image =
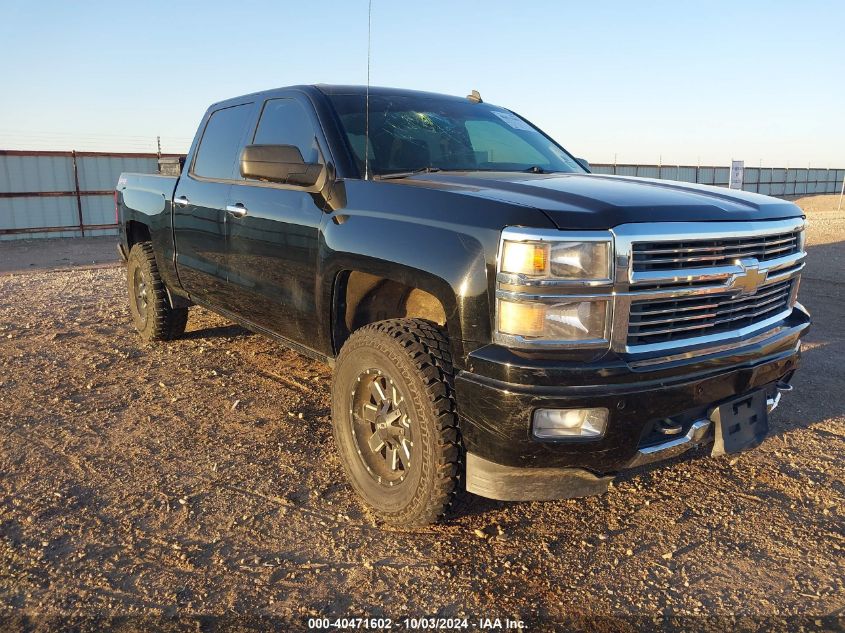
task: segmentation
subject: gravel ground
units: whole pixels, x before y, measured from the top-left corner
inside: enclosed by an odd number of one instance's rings
[[[119,259],[116,247],[117,236],[107,236],[81,239],[42,239],[12,240],[0,242],[0,273],[18,273],[41,269],[50,269],[55,270],[80,266],[96,268],[116,265]]]
[[[547,503],[500,503],[464,495],[446,523],[412,532],[380,528],[358,505],[343,477],[330,432],[329,369],[193,307],[186,337],[169,344],[143,345],[130,328],[123,268],[116,265],[7,273],[0,277],[0,622],[13,630],[47,629],[72,622],[92,630],[107,623],[125,630],[251,628],[306,629],[309,617],[387,617],[402,631],[405,617],[469,617],[470,630],[479,630],[479,618],[520,619],[533,630],[588,629],[612,631],[661,626],[671,629],[835,629],[845,622],[845,507],[845,370],[840,360],[845,349],[843,262],[845,258],[845,219],[835,213],[835,196],[799,199],[810,215],[809,260],[800,295],[816,319],[793,391],[772,416],[773,435],[756,450],[739,456],[678,461],[666,467],[620,477],[603,497]],[[21,270],[19,246],[0,244],[0,268]]]

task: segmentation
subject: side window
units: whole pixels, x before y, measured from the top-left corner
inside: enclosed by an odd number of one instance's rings
[[[315,130],[307,111],[297,100],[286,98],[268,100],[265,104],[253,140],[253,144],[290,145],[298,147],[305,163],[316,163],[320,162]]]
[[[232,179],[235,165],[240,149],[240,144],[249,122],[252,104],[244,104],[215,111],[209,119],[201,140],[193,167],[193,173],[202,177],[217,179]]]
[[[547,165],[550,160],[515,133],[492,121],[469,120],[465,124],[476,159],[480,163],[495,163],[505,161],[509,163],[517,163],[529,165]]]

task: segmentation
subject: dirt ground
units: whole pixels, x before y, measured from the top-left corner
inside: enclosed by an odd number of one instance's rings
[[[116,248],[117,236],[80,239],[38,239],[7,241],[0,242],[0,273],[18,273],[43,269],[59,270],[71,267],[82,267],[96,268],[118,264],[119,256]]]
[[[797,200],[810,213],[809,264],[802,281],[801,298],[815,316],[794,390],[772,416],[773,435],[757,450],[734,457],[688,460],[619,478],[603,497],[547,503],[501,503],[463,495],[446,523],[412,532],[381,528],[362,510],[344,480],[330,432],[329,370],[202,309],[192,308],[187,337],[169,344],[143,345],[130,328],[123,267],[100,262],[112,256],[112,240],[0,243],[0,353],[0,628],[39,630],[74,623],[94,630],[106,624],[128,630],[308,629],[308,617],[392,617],[394,630],[405,630],[404,617],[468,617],[469,630],[480,630],[480,618],[522,620],[532,630],[592,629],[610,631],[646,628],[734,630],[841,630],[845,616],[845,363],[845,284],[845,211],[837,216],[835,195]],[[58,247],[75,251],[49,268],[29,267],[24,251],[34,254]]]

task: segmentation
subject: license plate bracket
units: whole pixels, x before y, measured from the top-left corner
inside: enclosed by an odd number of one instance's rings
[[[739,397],[715,407],[711,413],[710,418],[714,425],[715,439],[712,451],[713,456],[742,452],[754,448],[760,444],[767,435],[769,429],[765,390],[758,390]]]

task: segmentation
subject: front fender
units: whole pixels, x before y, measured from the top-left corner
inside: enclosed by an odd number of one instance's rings
[[[443,306],[454,355],[457,360],[479,345],[490,341],[490,304],[488,275],[492,274],[488,257],[492,252],[494,258],[498,234],[494,231],[479,231],[473,236],[450,227],[420,222],[415,219],[370,215],[336,216],[325,224],[321,246],[321,288],[320,295],[324,310],[331,309],[335,282],[339,274],[345,271],[357,271],[379,276],[426,291],[438,299]]]

